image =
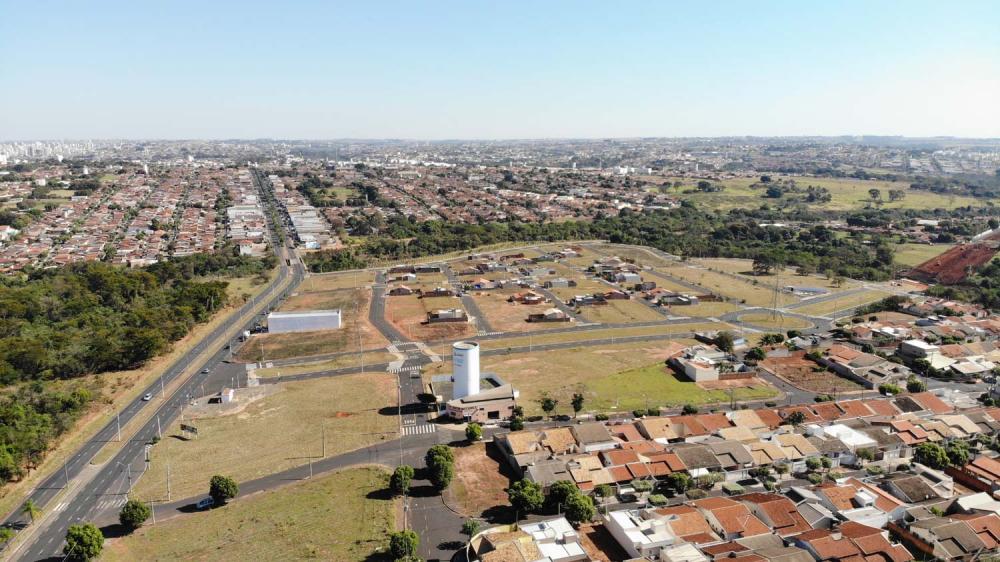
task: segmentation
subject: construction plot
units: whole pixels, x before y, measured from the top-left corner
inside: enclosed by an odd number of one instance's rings
[[[460,298],[454,297],[438,297],[420,298],[415,295],[385,297],[385,318],[397,328],[407,338],[418,341],[435,341],[462,338],[473,334],[477,331],[467,318],[463,321],[459,317],[454,320],[446,319],[428,323],[429,314],[442,310],[459,311],[466,315]]]
[[[706,293],[711,293],[752,306],[769,306],[775,303],[780,307],[799,302],[798,298],[784,291],[780,283],[781,278],[777,276],[767,276],[760,278],[759,282],[755,284],[735,274],[727,274],[681,265],[664,268],[658,268],[658,270],[688,282],[704,288]],[[778,285],[776,294],[775,285]]]

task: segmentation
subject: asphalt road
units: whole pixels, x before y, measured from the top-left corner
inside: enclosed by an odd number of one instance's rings
[[[222,324],[205,337],[143,392],[155,395],[153,399],[147,402],[138,397],[119,412],[116,420],[112,420],[78,450],[63,467],[42,482],[29,496],[49,517],[27,542],[19,545],[13,555],[13,560],[42,560],[54,557],[61,559],[66,529],[72,524],[98,519],[104,512],[118,510],[131,485],[144,469],[146,444],[156,435],[159,426],[166,427],[176,418],[192,397],[214,392],[233,383],[234,369],[218,368],[230,356],[227,347],[232,341],[219,341],[232,326]],[[292,257],[283,240],[278,240],[272,227],[272,245],[279,250],[279,273],[263,292],[240,308],[238,318],[245,323],[241,330],[249,328],[257,322],[251,311],[263,300],[269,309],[275,308],[301,280],[304,273],[299,262]],[[109,442],[117,439],[119,426],[124,426],[146,408],[156,408],[155,413],[118,452],[113,458],[102,465],[90,479],[82,483],[72,499],[55,502],[57,494],[83,474],[93,457]],[[166,395],[161,391],[174,379],[198,362],[198,357],[215,346],[210,358],[196,365],[198,372],[171,394]],[[4,523],[18,529],[23,529],[28,521],[16,511]],[[292,284],[282,291],[278,289],[290,275]],[[292,267],[286,266],[286,259],[292,260]]]

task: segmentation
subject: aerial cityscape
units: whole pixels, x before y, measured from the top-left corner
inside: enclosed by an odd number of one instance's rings
[[[599,3],[489,4],[196,3],[6,5],[0,28],[6,71],[0,134],[0,560],[272,560],[516,562],[887,562],[1000,560],[1000,46],[997,6],[985,2],[800,5],[784,3]]]

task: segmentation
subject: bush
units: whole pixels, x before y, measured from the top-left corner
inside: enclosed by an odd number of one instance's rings
[[[809,473],[807,476],[808,481],[814,485],[817,485],[823,482],[823,476],[817,473]]]
[[[394,559],[398,559],[415,556],[419,545],[419,537],[413,530],[405,530],[403,531],[395,532],[390,535],[390,551]]]
[[[469,519],[464,521],[462,527],[462,533],[466,535],[471,537],[478,533],[480,528],[480,524],[477,520]]]
[[[425,455],[425,462],[429,473],[428,478],[437,490],[442,491],[448,487],[454,476],[454,455],[451,449],[446,445],[439,444],[431,447]]]
[[[210,487],[209,494],[217,505],[223,505],[229,500],[236,497],[238,493],[238,485],[235,480],[229,477],[220,475],[214,475],[210,481]]]
[[[581,493],[577,493],[569,497],[566,502],[565,516],[570,523],[577,524],[590,521],[594,518],[596,511],[592,498]]]
[[[544,503],[545,499],[540,485],[534,482],[526,480],[521,480],[514,483],[507,491],[509,501],[514,508],[520,512],[527,513],[533,512],[541,508]]]
[[[595,415],[595,420],[598,421],[606,421],[610,418],[607,414],[601,413],[599,413]]]
[[[512,431],[520,431],[524,429],[524,420],[520,417],[513,417],[510,422],[509,429]]]
[[[647,492],[653,490],[653,483],[648,480],[634,479],[636,480],[632,480],[630,484],[632,488],[638,492]]]
[[[704,498],[708,496],[707,491],[695,488],[687,491],[686,496],[690,499],[695,500]]]
[[[129,531],[133,531],[139,528],[151,515],[151,507],[145,503],[135,499],[129,499],[119,512],[119,520],[122,526]]]
[[[867,465],[866,468],[866,472],[870,475],[875,476],[883,474],[884,470],[880,467],[876,465]]]
[[[646,411],[645,410],[637,409],[638,410],[633,410],[632,413],[633,417],[637,418],[641,418],[645,416],[646,415]]]
[[[697,407],[691,404],[685,404],[682,409],[681,413],[684,415],[691,415],[696,414],[700,411]]]
[[[668,499],[665,495],[659,494],[653,494],[648,497],[648,501],[651,505],[658,506],[662,506],[667,504]]]
[[[473,422],[471,422],[466,426],[465,433],[467,440],[472,441],[477,441],[482,440],[483,434],[482,428],[480,424]]]

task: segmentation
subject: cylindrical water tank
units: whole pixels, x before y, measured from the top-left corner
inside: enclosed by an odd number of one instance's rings
[[[479,346],[478,342],[464,341],[453,343],[453,400],[480,393]]]

